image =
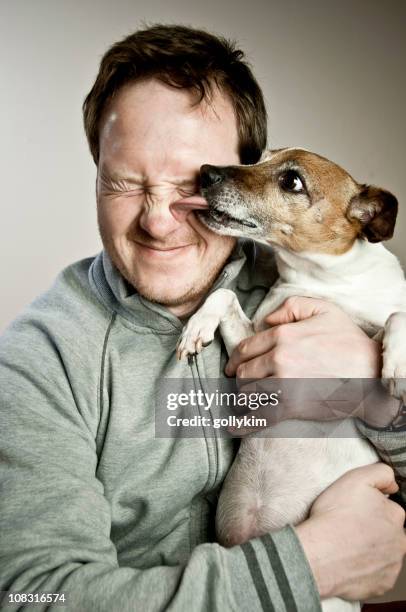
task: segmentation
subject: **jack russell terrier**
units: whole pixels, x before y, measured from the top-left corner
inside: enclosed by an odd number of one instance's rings
[[[399,260],[380,243],[392,237],[399,204],[393,195],[379,188],[358,183],[341,167],[321,156],[297,147],[265,152],[256,165],[219,167],[203,165],[200,172],[201,193],[208,202],[208,210],[198,212],[201,222],[218,234],[249,237],[274,247],[279,277],[259,307],[252,321],[246,317],[234,292],[223,288],[213,292],[185,326],[177,346],[178,359],[197,353],[212,340],[218,326],[229,354],[245,338],[268,327],[263,319],[291,296],[305,296],[326,299],[341,307],[369,335],[383,340],[383,378],[394,396],[406,400],[406,359],[404,353],[406,333],[406,284]],[[358,434],[354,421],[350,419],[351,437],[333,437],[337,421],[323,424],[326,437],[314,438],[314,421],[300,421],[300,438],[284,438],[285,424],[281,423],[266,431],[267,437],[247,437],[242,439],[238,453],[222,488],[217,509],[216,528],[220,544],[231,546],[290,524],[296,525],[306,518],[313,502],[322,491],[348,470],[379,461],[378,456],[372,445]],[[323,601],[323,612],[353,612],[360,609],[359,603],[334,598]]]

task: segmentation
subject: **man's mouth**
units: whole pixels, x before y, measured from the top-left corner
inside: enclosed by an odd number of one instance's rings
[[[146,244],[136,241],[134,242],[141,248],[143,253],[150,256],[157,257],[167,257],[179,255],[183,255],[186,249],[193,246],[193,244],[189,244],[179,245],[167,247],[159,247]]]

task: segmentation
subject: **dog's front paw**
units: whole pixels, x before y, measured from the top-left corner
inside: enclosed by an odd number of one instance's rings
[[[190,318],[183,330],[176,347],[176,353],[179,360],[188,356],[200,353],[203,347],[208,345],[213,341],[215,332],[220,323],[220,319],[216,314],[210,313],[198,312]]]
[[[395,312],[388,319],[385,326],[383,342],[383,359],[382,380],[391,395],[401,400],[406,404],[406,357],[405,353],[406,331],[406,313],[402,312]]]

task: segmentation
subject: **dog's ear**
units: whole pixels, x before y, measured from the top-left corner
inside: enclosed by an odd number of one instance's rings
[[[273,153],[274,152],[269,149],[264,149],[258,162],[259,163],[261,163],[267,161],[272,158]]]
[[[358,220],[360,224],[360,235],[364,237],[370,242],[378,242],[390,239],[393,235],[398,209],[398,202],[395,196],[389,192],[374,186],[363,185],[359,194],[353,197],[350,202],[347,212],[347,217],[351,220]]]
[[[256,163],[261,163],[267,161],[269,161],[275,154],[285,150],[286,148],[285,146],[284,148],[272,149],[264,149],[258,162]]]

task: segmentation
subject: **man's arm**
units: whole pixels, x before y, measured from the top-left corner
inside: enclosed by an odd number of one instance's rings
[[[299,539],[293,529],[288,527],[268,537],[254,539],[244,545],[226,549],[215,543],[202,544],[195,548],[186,564],[173,566],[162,565],[145,569],[119,566],[115,546],[110,538],[111,510],[103,491],[103,484],[96,478],[97,458],[95,439],[85,415],[81,413],[80,388],[72,383],[68,366],[58,346],[58,339],[49,336],[46,325],[22,320],[0,340],[0,473],[0,591],[66,593],[66,610],[96,610],[109,612],[131,610],[138,606],[148,610],[272,609],[289,610],[295,604],[297,611],[320,610],[318,591]],[[21,609],[21,602],[6,609]],[[37,609],[54,609],[45,603]]]
[[[383,462],[391,466],[396,474],[396,479],[399,485],[399,492],[404,506],[406,507],[406,427],[399,431],[394,430],[392,431],[388,428],[377,429],[369,426],[364,422],[357,420],[357,426],[362,435],[368,439],[374,446]]]
[[[296,528],[308,557],[322,597],[338,596],[350,600],[367,599],[373,593],[380,596],[393,587],[402,567],[403,558],[406,552],[406,536],[403,530],[405,512],[400,505],[385,497],[396,492],[398,488],[391,468],[382,462],[350,470],[326,489],[313,503],[309,518]]]

